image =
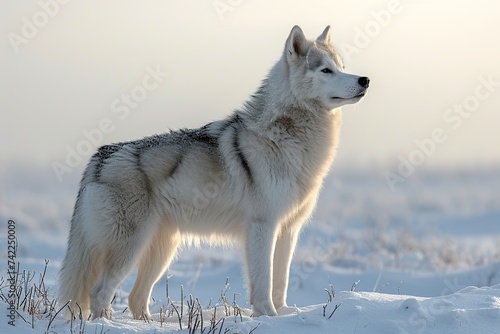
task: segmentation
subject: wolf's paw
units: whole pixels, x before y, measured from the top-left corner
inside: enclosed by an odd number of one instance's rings
[[[258,317],[263,315],[270,316],[277,316],[278,314],[276,310],[272,304],[270,303],[265,302],[265,303],[254,304],[253,307],[253,315],[254,317]]]
[[[299,309],[297,307],[283,306],[277,309],[277,311],[278,315],[280,316],[293,314],[297,314],[299,313]]]
[[[99,312],[92,313],[91,318],[91,320],[96,320],[94,319],[102,318],[111,319],[112,317],[112,313],[113,313],[111,308],[104,308]]]

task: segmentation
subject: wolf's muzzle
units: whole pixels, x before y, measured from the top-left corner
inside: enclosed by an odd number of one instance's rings
[[[358,84],[364,88],[365,88],[365,89],[369,87],[369,85],[370,79],[367,77],[360,77],[358,80]]]

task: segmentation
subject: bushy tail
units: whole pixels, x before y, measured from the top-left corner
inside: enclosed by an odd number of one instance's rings
[[[75,215],[72,220],[70,235],[68,241],[68,248],[59,273],[59,278],[58,303],[60,307],[70,301],[64,312],[65,315],[68,319],[72,317],[78,317],[80,313],[83,319],[88,317],[90,313],[90,291],[97,278],[100,271],[100,264],[99,257],[88,242],[85,237],[82,230],[81,221],[76,222]]]

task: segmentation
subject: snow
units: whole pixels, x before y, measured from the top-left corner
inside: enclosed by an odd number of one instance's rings
[[[203,314],[205,333],[470,333],[500,333],[500,195],[500,168],[486,170],[422,171],[411,177],[394,192],[386,185],[381,172],[351,171],[333,171],[325,183],[315,215],[302,234],[291,269],[287,308],[280,309],[277,317],[252,317],[246,296],[238,251],[232,248],[188,248],[181,251],[176,261],[154,288],[151,309],[153,320],[149,322],[133,320],[127,309],[127,297],[134,282],[135,272],[131,273],[121,285],[113,304],[114,313],[112,319],[68,322],[60,316],[44,314],[33,317],[21,309],[13,327],[8,324],[8,307],[5,298],[0,298],[0,333],[78,333],[82,325],[84,333],[189,333],[188,300],[195,301],[195,314]],[[71,213],[78,186],[78,176],[59,184],[53,174],[38,168],[16,168],[5,168],[0,175],[0,220],[6,222],[10,219],[15,220],[18,245],[17,258],[21,271],[37,273],[31,283],[36,284],[45,266],[45,259],[49,260],[44,281],[50,299],[54,297],[57,290],[56,276],[63,258]],[[1,282],[2,297],[7,295],[6,252],[2,252]],[[184,300],[182,330],[172,304],[180,311],[181,285]],[[0,231],[0,248],[7,249],[6,228]],[[331,301],[325,289],[335,294]],[[227,304],[220,298],[224,290]],[[165,311],[172,313],[162,321]],[[211,320],[218,324],[210,330]]]

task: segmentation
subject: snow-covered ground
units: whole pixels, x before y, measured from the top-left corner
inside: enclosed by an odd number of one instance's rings
[[[114,314],[112,319],[69,323],[59,316],[52,320],[48,313],[33,317],[21,310],[15,321],[15,327],[10,326],[5,298],[0,299],[0,333],[78,333],[83,325],[85,333],[140,333],[175,332],[188,333],[190,296],[194,302],[191,314],[198,317],[198,334],[202,315],[205,333],[500,333],[500,177],[500,169],[466,170],[418,171],[392,192],[383,177],[383,172],[342,171],[334,169],[323,188],[315,215],[302,234],[292,267],[288,297],[289,308],[280,310],[281,316],[252,318],[246,296],[237,249],[185,249],[154,289],[151,305],[153,322],[133,321],[126,308],[127,295],[134,281],[135,273],[131,273],[120,287],[113,304]],[[7,278],[7,223],[10,218],[15,221],[18,246],[17,255],[21,270],[37,273],[28,286],[37,284],[45,266],[45,259],[49,260],[44,280],[50,301],[57,290],[56,276],[64,253],[70,218],[78,184],[77,172],[60,184],[50,171],[44,172],[34,167],[22,168],[5,168],[0,175],[0,218],[3,227],[0,231],[2,295],[7,296],[9,285]],[[183,318],[180,324],[175,309],[180,311],[181,287],[184,299]],[[335,292],[331,302],[325,289],[332,293],[332,287]],[[227,298],[226,305],[220,294]]]

